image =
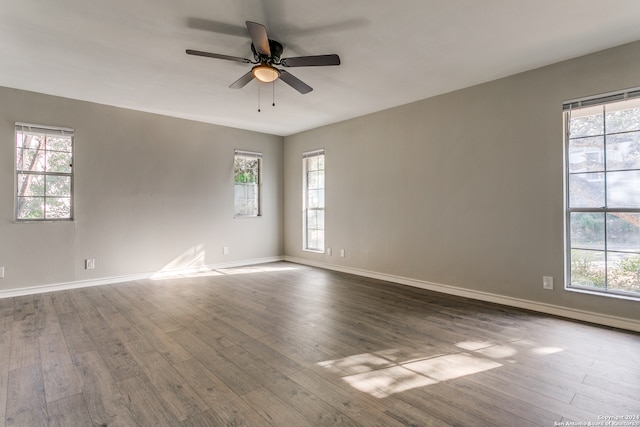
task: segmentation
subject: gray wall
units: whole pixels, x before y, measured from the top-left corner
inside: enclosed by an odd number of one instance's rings
[[[563,101],[640,85],[640,43],[634,43],[396,108],[313,130],[285,138],[285,253],[293,259],[386,274],[608,315],[640,320],[638,302],[568,292],[563,289],[563,127],[561,106]],[[302,251],[301,182],[301,153],[316,148],[326,148],[326,244],[334,249],[332,256]],[[555,291],[542,290],[542,275],[554,276]],[[338,256],[339,248],[347,250],[345,259]]]
[[[178,119],[0,87],[0,158],[0,265],[6,268],[6,277],[0,280],[0,291],[36,286],[144,274],[172,268],[240,262],[282,256],[333,266],[364,270],[575,309],[639,320],[638,302],[573,293],[563,290],[563,162],[561,103],[566,100],[640,85],[640,43],[635,43],[285,138]],[[15,121],[75,128],[75,221],[24,225],[13,221],[13,142]],[[332,256],[301,251],[301,153],[318,147],[327,149],[327,245],[335,249]],[[257,219],[233,219],[232,157],[234,147],[264,152],[264,217]],[[542,274],[555,277],[555,291],[542,290]],[[96,258],[96,270],[83,270],[84,258]],[[222,255],[223,245],[231,248],[230,255]],[[339,248],[346,249],[346,258],[337,256]]]
[[[25,287],[91,280],[157,272],[166,269],[277,257],[283,255],[283,138],[28,92],[0,87],[0,172],[0,265],[5,267],[5,278],[0,280],[0,291]],[[13,222],[14,162],[14,124],[18,121],[75,128],[75,220],[71,222],[39,223],[17,223]],[[264,152],[263,217],[255,219],[233,219],[233,153],[234,147]],[[84,270],[84,258],[96,258],[96,270]],[[230,247],[230,255],[223,255],[223,246]]]

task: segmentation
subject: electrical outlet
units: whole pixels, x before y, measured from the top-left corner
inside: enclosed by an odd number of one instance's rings
[[[549,290],[553,290],[553,277],[549,276],[543,276],[543,289]]]
[[[231,252],[230,251],[229,247],[225,246],[223,248],[223,255],[227,255]]]
[[[330,247],[326,248],[326,254],[329,256],[333,255],[332,254],[332,249],[333,248]]]
[[[85,269],[87,270],[91,270],[95,269],[95,259],[85,259]]]
[[[5,268],[4,266],[0,266],[0,279],[4,278],[5,276]]]
[[[345,249],[340,249],[340,257],[345,257]]]

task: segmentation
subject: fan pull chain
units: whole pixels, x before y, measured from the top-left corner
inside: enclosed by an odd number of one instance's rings
[[[275,106],[275,81],[276,80],[272,81],[272,106],[276,107]]]
[[[261,94],[260,88],[261,86],[259,82],[258,84],[258,112],[261,112],[260,104],[261,106],[260,99],[260,92]]]

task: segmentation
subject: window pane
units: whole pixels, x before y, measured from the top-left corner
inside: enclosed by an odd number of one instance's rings
[[[307,189],[322,189],[324,186],[324,171],[314,171],[307,174]]]
[[[46,207],[45,205],[47,219],[66,219],[70,218],[70,198],[56,197],[47,197],[46,200]]]
[[[582,174],[572,174],[569,178],[569,204],[571,208],[577,208],[594,207],[599,208],[605,206],[605,198],[604,173],[584,173]]]
[[[640,169],[640,132],[629,133],[607,136],[607,170]]]
[[[240,156],[236,156],[235,161],[235,182],[242,183],[258,183],[259,179],[259,159],[253,157],[249,158]]]
[[[18,148],[27,149],[36,149],[40,148],[44,149],[44,135],[38,134],[32,134],[20,132],[16,132],[17,138],[16,144]]]
[[[631,108],[622,110],[607,112],[606,117],[606,125],[607,133],[614,133],[632,131],[640,130],[640,108]]]
[[[18,152],[17,165],[18,171],[36,171],[41,172],[45,170],[45,150],[30,149],[26,149]]]
[[[71,153],[52,151],[54,152],[46,152],[46,168],[47,172],[62,173],[71,173],[72,161]]]
[[[571,248],[592,249],[605,250],[605,218],[604,213],[590,213],[570,213],[571,233]]]
[[[601,112],[600,114],[589,115],[581,117],[575,117],[570,120],[570,138],[575,138],[589,136],[604,135],[604,116]],[[602,112],[602,106],[597,109]]]
[[[324,250],[324,230],[307,230],[307,249],[316,250],[320,250],[320,251]]]
[[[257,184],[236,184],[234,187],[234,211],[236,216],[259,216],[259,192]]]
[[[307,170],[310,171],[314,171],[318,169],[318,160],[319,156],[313,156],[311,157],[306,159],[307,166]]]
[[[71,193],[71,176],[46,176],[46,196],[58,196],[69,197]]]
[[[324,243],[324,230],[318,230],[317,233],[317,242],[316,249],[323,251],[324,251],[325,244]]]
[[[640,170],[633,171],[623,171],[607,173],[607,206],[610,208],[640,208]]]
[[[320,208],[324,208],[324,190],[308,190],[308,209]]]
[[[237,201],[235,205],[235,214],[238,216],[248,215],[248,210],[247,203],[246,199],[242,199],[238,201]]]
[[[246,187],[246,194],[248,199],[253,199],[257,197],[257,185],[253,183],[249,183],[251,184],[246,184],[245,189]]]
[[[569,173],[584,172],[597,172],[604,171],[604,137],[601,136],[597,137],[593,137],[574,139],[569,140]]]
[[[640,213],[621,212],[619,213],[607,213],[607,249],[615,251],[620,251],[640,253]]]
[[[52,136],[48,136],[46,140],[46,147],[48,151],[57,151],[71,153],[72,149],[72,139],[68,137]]]
[[[247,215],[254,216],[258,215],[257,206],[257,201],[255,200],[248,199],[245,214]]]
[[[605,252],[601,251],[592,251],[571,249],[571,262],[570,281],[571,285],[576,285],[599,288],[605,288],[606,278],[606,271]]]
[[[308,229],[316,229],[318,228],[318,224],[317,215],[318,211],[316,210],[307,210],[306,225]]]
[[[17,197],[17,219],[40,219],[44,218],[44,197]]]
[[[43,175],[27,174],[18,174],[17,179],[17,195],[20,197],[31,197],[35,196],[39,197],[45,195],[45,181]]]
[[[324,230],[324,219],[325,213],[324,209],[318,209],[320,210],[316,210],[317,226],[318,229]]]
[[[306,244],[307,244],[306,248],[309,249],[316,249],[317,247],[317,232],[318,231],[314,230],[307,229],[306,235],[307,234]]]
[[[608,252],[608,289],[629,292],[640,293],[640,255]]]

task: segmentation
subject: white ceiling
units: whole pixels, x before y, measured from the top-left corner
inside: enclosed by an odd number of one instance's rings
[[[640,0],[333,0],[54,0],[0,0],[0,85],[278,135],[288,135],[480,83],[640,39]],[[258,84],[254,81],[238,91],[227,87],[251,68],[249,64],[185,55],[185,48],[251,58],[250,40],[243,22],[249,20],[265,24],[270,38],[285,44],[283,57],[335,53],[339,54],[343,63],[337,67],[288,68],[290,72],[315,89],[303,96],[282,82],[260,86],[262,112],[258,112]],[[276,107],[271,106],[274,87]]]

